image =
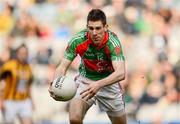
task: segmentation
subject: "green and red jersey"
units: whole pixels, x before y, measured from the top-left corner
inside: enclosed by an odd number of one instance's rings
[[[109,31],[106,32],[102,43],[98,46],[94,45],[94,44],[91,39],[87,30],[84,30],[78,33],[74,36],[72,38],[69,42],[65,52],[64,57],[69,60],[73,61],[73,60],[78,54],[81,58],[81,63],[79,69],[80,74],[87,78],[91,79],[92,80],[99,80],[106,77],[111,74],[114,70],[112,65],[112,61],[123,61],[125,60],[124,57],[121,44],[119,39],[118,38],[113,32]]]

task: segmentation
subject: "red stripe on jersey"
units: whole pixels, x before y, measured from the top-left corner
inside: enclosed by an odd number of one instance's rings
[[[111,64],[111,62],[104,61],[100,60],[92,60],[84,59],[84,64],[88,69],[98,72],[112,72],[114,70]]]
[[[76,54],[78,54],[82,57],[87,50],[89,46],[90,42],[89,40],[85,40],[87,41],[83,42],[76,47]]]
[[[89,60],[85,59],[84,62],[85,66],[94,71],[97,71],[98,69],[97,65],[96,67],[97,61],[98,60]]]

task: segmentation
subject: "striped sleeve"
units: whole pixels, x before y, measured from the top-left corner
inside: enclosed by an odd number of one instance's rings
[[[75,49],[76,47],[74,41],[75,43],[75,39],[71,39],[67,46],[65,50],[64,57],[65,58],[72,61],[76,56]]]
[[[120,41],[117,36],[111,35],[110,34],[109,41],[110,41],[109,45],[111,57],[112,62],[113,61],[119,61],[120,60],[125,61],[125,57],[124,56],[122,46]]]
[[[73,59],[77,56],[76,49],[78,45],[78,44],[82,42],[85,35],[85,33],[83,32],[81,32],[72,37],[70,41],[69,41],[64,54],[64,57],[69,60],[73,61]]]

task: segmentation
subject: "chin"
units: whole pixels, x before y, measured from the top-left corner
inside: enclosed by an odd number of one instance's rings
[[[97,41],[94,41],[94,44],[99,44],[101,42]]]

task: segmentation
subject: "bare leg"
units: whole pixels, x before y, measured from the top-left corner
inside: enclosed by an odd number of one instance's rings
[[[23,124],[33,124],[32,119],[28,117],[19,117],[20,123]]]
[[[123,115],[119,117],[113,117],[109,115],[110,121],[111,119],[112,124],[127,124],[126,119],[126,114]]]
[[[70,124],[83,124],[83,119],[88,109],[90,108],[87,103],[80,99],[74,99],[70,102],[69,115]]]

